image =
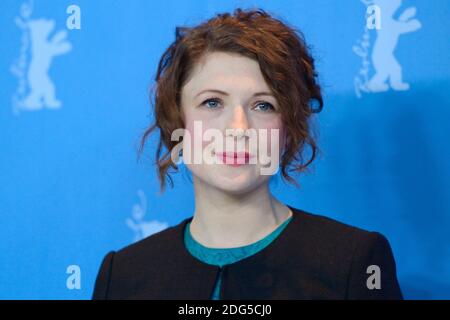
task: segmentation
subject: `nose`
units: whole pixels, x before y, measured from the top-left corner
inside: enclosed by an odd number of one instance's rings
[[[239,137],[243,136],[245,132],[249,127],[249,123],[247,115],[245,110],[243,106],[241,105],[237,105],[233,108],[232,112],[231,119],[229,126],[228,125],[227,129],[232,129],[234,130],[230,130],[233,136],[237,136]]]

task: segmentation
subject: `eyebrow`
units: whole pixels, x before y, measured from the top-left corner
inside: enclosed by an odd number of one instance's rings
[[[226,96],[230,95],[228,93],[220,90],[214,89],[207,89],[199,92],[195,97],[199,96],[201,94],[208,92],[213,92],[221,94]],[[259,96],[270,96],[274,97],[274,95],[269,92],[255,92],[252,97]]]

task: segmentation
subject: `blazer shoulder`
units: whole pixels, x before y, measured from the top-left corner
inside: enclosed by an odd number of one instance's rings
[[[182,221],[177,224],[155,233],[143,239],[129,245],[128,245],[117,251],[117,255],[120,256],[120,259],[125,259],[139,256],[144,255],[147,257],[152,254],[156,254],[173,251],[175,249],[174,246],[178,244],[177,240],[183,235],[183,227],[191,217],[182,220]]]
[[[110,286],[111,278],[112,268],[115,251],[109,251],[104,257],[102,261],[95,281],[93,294],[92,295],[92,300],[103,300],[108,298],[109,284]]]
[[[302,232],[306,232],[308,236],[315,238],[318,240],[329,242],[338,242],[336,243],[344,242],[348,244],[348,241],[353,241],[361,238],[370,237],[370,234],[374,232],[352,225],[351,225],[323,215],[306,211],[300,209],[294,208],[298,216],[299,224],[302,228]]]
[[[397,277],[397,269],[395,260],[391,246],[387,238],[382,234],[378,232],[371,232],[368,236],[361,239],[354,251],[352,256],[352,260],[348,277],[346,299],[394,299],[403,300],[403,295]]]
[[[159,272],[162,267],[169,264],[173,254],[177,254],[179,250],[179,241],[175,241],[182,235],[182,230],[184,225],[189,218],[188,218],[175,225],[153,234],[141,240],[126,246],[117,251],[113,250],[108,252],[104,257],[102,261],[96,279],[92,299],[105,299],[114,298],[119,293],[126,290],[126,286],[130,284],[129,290],[131,293],[133,284],[134,279],[138,281],[145,278],[148,273]]]
[[[362,248],[371,248],[375,245],[382,244],[381,248],[390,249],[389,243],[386,237],[379,232],[368,230],[345,223],[323,215],[312,213],[297,209],[299,216],[297,220],[298,224],[297,235],[303,243],[307,243],[307,250],[312,250],[317,253],[318,257],[327,258],[334,258],[349,263],[353,256]]]
[[[367,230],[341,222],[325,216],[299,210],[301,227],[298,234],[303,233],[302,239],[307,245],[305,251],[317,270],[321,269],[330,278],[334,277],[341,279],[340,284],[343,288],[343,295],[348,299],[399,299],[403,298],[397,278],[395,261],[391,246],[387,238],[380,232]],[[368,282],[378,279],[370,278],[371,274],[375,275],[378,271],[382,272],[380,283],[372,284]]]

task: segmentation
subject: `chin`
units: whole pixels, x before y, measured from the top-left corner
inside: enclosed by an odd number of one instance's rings
[[[269,180],[270,176],[259,174],[259,166],[254,166],[251,168],[247,168],[243,170],[239,168],[226,167],[222,165],[217,166],[188,165],[192,175],[211,187],[225,192],[231,194],[241,194],[249,192],[257,188],[266,181]]]
[[[241,173],[243,174],[232,176],[228,176],[224,174],[220,175],[214,175],[204,180],[210,185],[215,188],[223,191],[230,194],[237,195],[247,193],[259,187],[263,183],[265,179],[261,176],[255,176],[249,173]]]

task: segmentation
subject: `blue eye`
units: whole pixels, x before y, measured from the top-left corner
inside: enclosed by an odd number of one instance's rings
[[[214,98],[215,99],[208,99],[203,102],[202,105],[206,105],[208,109],[213,109],[217,108],[219,102],[220,102],[219,100]]]
[[[203,106],[203,105],[207,107],[209,109],[214,109],[218,108],[220,103],[220,99],[215,98],[211,98],[204,101],[201,105]],[[267,102],[260,102],[262,103],[258,103],[256,108],[260,107],[258,106],[263,106],[263,107],[259,109],[264,112],[268,112],[275,111],[275,109],[272,104],[271,104]]]
[[[276,109],[272,106],[272,104],[265,102],[263,103],[259,103],[257,106],[257,107],[262,105],[266,107],[268,107],[262,109],[262,111],[267,112],[270,110],[274,110],[273,111]],[[268,108],[270,108],[268,109],[267,108]]]

